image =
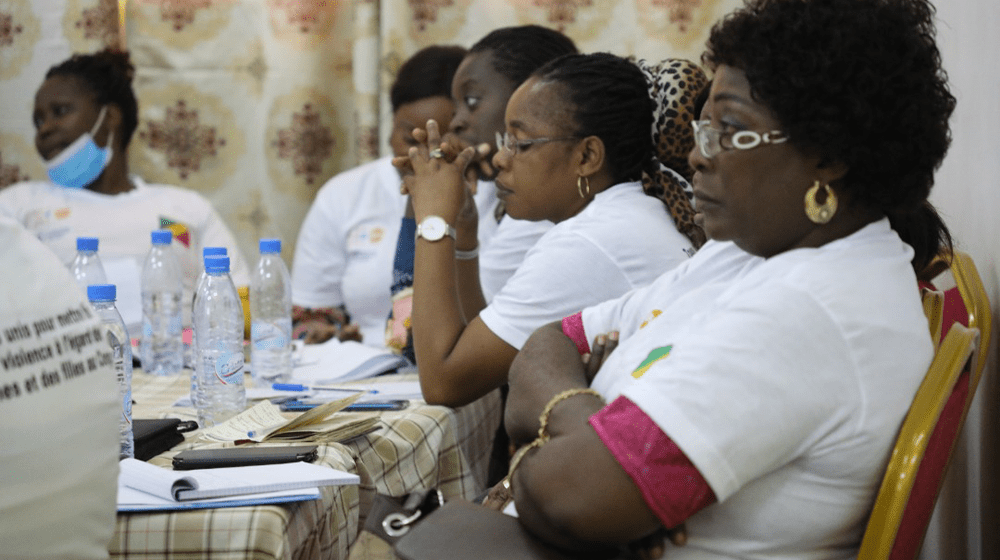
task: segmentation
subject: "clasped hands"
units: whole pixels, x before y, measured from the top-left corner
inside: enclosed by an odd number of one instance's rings
[[[412,134],[417,144],[411,147],[407,156],[393,158],[392,162],[402,176],[401,194],[410,194],[415,218],[418,223],[424,218],[431,215],[441,216],[450,224],[460,227],[464,223],[478,224],[478,215],[473,197],[477,186],[477,170],[489,165],[487,159],[490,149],[488,144],[463,148],[454,137],[442,138],[437,123],[429,119],[425,129],[415,128]]]

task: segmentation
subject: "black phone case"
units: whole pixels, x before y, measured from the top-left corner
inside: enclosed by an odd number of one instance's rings
[[[259,465],[285,463],[303,461],[312,463],[318,456],[317,446],[291,446],[273,447],[254,446],[229,448],[183,450],[174,457],[172,462],[174,470],[184,470]]]
[[[197,429],[197,423],[192,421],[185,421],[175,418],[167,418],[163,419],[133,419],[134,455],[136,459],[146,461],[184,441],[183,433]]]

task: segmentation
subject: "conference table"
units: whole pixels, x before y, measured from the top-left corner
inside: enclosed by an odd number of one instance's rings
[[[401,496],[418,489],[439,488],[446,499],[461,497],[469,500],[484,492],[493,439],[502,414],[499,390],[456,410],[413,401],[403,410],[366,413],[380,415],[379,429],[343,443],[320,443],[317,463],[360,475],[360,485],[321,487],[321,500],[229,508],[117,514],[116,531],[109,547],[111,557],[139,559],[168,558],[227,560],[244,559],[346,559],[358,537],[376,493]],[[133,376],[133,418],[197,418],[194,409],[172,405],[190,390],[189,372],[160,378],[136,370]],[[184,442],[148,461],[169,469],[173,455],[184,449],[232,446],[228,444],[205,442],[198,431],[188,433]],[[379,383],[416,380],[416,373],[383,375],[357,384],[375,389]]]

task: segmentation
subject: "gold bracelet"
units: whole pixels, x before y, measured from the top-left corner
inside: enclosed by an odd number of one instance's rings
[[[600,393],[593,389],[588,387],[576,387],[561,392],[557,394],[546,404],[539,418],[540,425],[537,438],[529,444],[522,447],[515,455],[512,460],[508,474],[503,481],[505,487],[509,487],[515,471],[526,454],[533,448],[539,448],[547,442],[550,438],[547,432],[549,418],[555,405],[573,396],[584,394],[589,394],[595,396],[603,401],[603,397]]]
[[[603,397],[600,393],[593,389],[588,387],[576,387],[561,392],[555,395],[545,406],[539,418],[539,423],[538,438],[548,442],[549,436],[547,433],[549,418],[555,406],[562,401],[574,396],[583,394],[587,394],[595,396],[603,402]]]

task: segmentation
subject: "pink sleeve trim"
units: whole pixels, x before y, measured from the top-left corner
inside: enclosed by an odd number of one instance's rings
[[[717,501],[714,493],[700,473],[674,442],[636,405],[626,397],[621,396],[589,418],[589,422],[614,457],[640,490],[647,504],[665,527],[675,527],[706,506]]]
[[[562,332],[573,341],[581,355],[589,353],[590,349],[587,339],[582,320],[582,311],[566,317],[562,319]]]

